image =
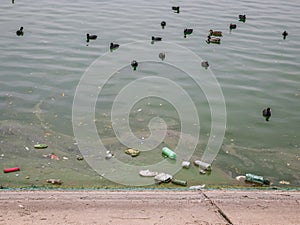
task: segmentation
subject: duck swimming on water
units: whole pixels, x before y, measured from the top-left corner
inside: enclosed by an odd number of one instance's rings
[[[180,7],[178,6],[172,6],[172,10],[176,13],[179,13],[180,11]]]
[[[160,37],[156,37],[152,36],[152,41],[161,41],[163,39]]]
[[[262,114],[264,118],[265,116],[266,121],[269,121],[269,119],[271,116],[271,109],[268,107],[267,109],[263,109]]]
[[[210,36],[222,36],[222,32],[220,31],[216,31],[210,30],[209,33]]]
[[[237,25],[235,24],[230,24],[229,29],[230,27],[230,30],[238,28],[237,27]]]
[[[159,58],[163,61],[164,60],[166,56],[165,57],[165,53],[161,52],[160,54],[159,52]]]
[[[284,31],[282,34],[284,41],[288,35],[287,31]]]
[[[138,62],[135,60],[134,59],[131,63],[131,65],[134,71],[135,69],[136,71],[136,69],[138,66]]]
[[[244,22],[246,21],[246,15],[239,15],[239,21]]]
[[[189,35],[193,33],[193,29],[191,29],[185,28],[184,31],[184,38],[186,38],[186,35]]]
[[[220,44],[221,40],[220,38],[211,38],[211,36],[208,36],[208,38],[206,42],[209,44],[212,43],[216,44]]]
[[[16,31],[17,36],[23,36],[24,34],[23,27],[20,27],[20,29]]]
[[[162,29],[164,29],[165,25],[166,27],[166,22],[164,21],[162,21],[161,24]]]
[[[96,40],[97,39],[97,35],[90,35],[88,32],[87,37],[87,42],[89,42],[89,40]]]
[[[201,66],[205,68],[206,70],[209,66],[209,65],[208,61],[202,61],[201,64]]]
[[[115,49],[119,48],[119,44],[110,43],[110,50],[115,50]]]
[[[184,30],[184,34],[187,35],[189,35],[193,33],[193,29],[189,29],[185,28]]]

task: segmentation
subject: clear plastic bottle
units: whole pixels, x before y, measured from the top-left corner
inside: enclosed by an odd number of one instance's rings
[[[194,163],[195,165],[200,166],[198,167],[204,170],[210,171],[211,169],[211,164],[207,163],[204,162],[199,160],[195,160]]]

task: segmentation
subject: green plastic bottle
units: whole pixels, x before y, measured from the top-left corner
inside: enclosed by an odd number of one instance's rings
[[[170,149],[166,147],[163,147],[162,150],[162,154],[170,158],[171,159],[176,159],[176,153]]]
[[[252,174],[246,174],[246,181],[256,183],[263,185],[263,184],[268,185],[270,184],[270,181],[265,179],[261,176],[256,175]]]

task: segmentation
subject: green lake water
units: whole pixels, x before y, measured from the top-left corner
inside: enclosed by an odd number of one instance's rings
[[[223,92],[226,108],[226,132],[218,155],[212,162],[212,173],[201,176],[196,167],[180,170],[174,176],[193,185],[204,184],[214,186],[246,186],[236,180],[236,176],[252,173],[264,176],[276,187],[300,187],[300,59],[300,15],[300,3],[296,0],[262,2],[258,1],[225,1],[211,2],[194,0],[186,1],[156,1],[136,0],[130,1],[62,0],[58,2],[24,0],[13,3],[4,0],[0,6],[0,164],[2,168],[19,166],[21,170],[15,173],[0,173],[0,187],[50,187],[45,181],[52,178],[61,179],[64,187],[125,187],[120,184],[109,181],[104,173],[95,172],[85,160],[79,161],[75,158],[82,153],[73,132],[72,110],[75,93],[80,80],[95,60],[109,66],[121,63],[119,56],[129,43],[146,41],[138,52],[145,52],[149,48],[160,46],[162,53],[167,42],[186,49],[202,59],[208,61],[210,66],[207,70],[199,66],[199,73],[204,83],[206,74],[215,76]],[[162,161],[160,150],[165,144],[174,149],[179,140],[183,124],[175,106],[159,96],[165,86],[158,82],[148,82],[149,87],[157,88],[156,95],[138,99],[132,106],[129,116],[130,128],[134,135],[141,140],[150,135],[148,124],[152,118],[159,117],[164,120],[168,130],[167,137],[156,148],[135,158],[125,155],[124,151],[128,146],[118,140],[111,114],[114,101],[123,88],[140,78],[153,77],[166,78],[183,88],[196,106],[201,128],[196,148],[190,160],[201,159],[209,138],[212,118],[206,94],[189,76],[176,65],[167,64],[168,56],[188,66],[191,59],[182,55],[175,49],[174,53],[166,50],[166,61],[161,61],[158,57],[150,61],[141,61],[136,71],[131,70],[130,62],[134,59],[138,60],[141,54],[128,59],[128,63],[117,69],[103,87],[99,82],[107,76],[101,68],[93,86],[101,90],[95,105],[94,124],[106,149],[112,151],[117,159],[125,164],[146,165]],[[220,45],[205,43],[210,29],[223,31]],[[261,111],[267,107],[271,107],[272,115],[269,122],[264,121]],[[42,151],[32,148],[35,143],[46,143],[50,146]],[[120,48],[111,53],[108,46],[112,42],[120,44]],[[97,39],[86,42],[86,33],[99,35]],[[193,33],[185,38],[182,31],[186,28],[194,28]],[[151,43],[151,36],[163,37],[162,43]],[[61,160],[53,160],[43,156],[54,152]],[[238,14],[244,14],[248,17],[245,22],[238,21]],[[24,26],[24,36],[17,36],[15,31]],[[181,6],[180,13],[173,13],[171,6]],[[236,23],[237,29],[229,30],[229,23]],[[184,98],[173,89],[183,106]],[[285,30],[289,33],[285,41],[281,34]],[[171,184],[149,187],[176,187]],[[163,30],[160,24],[163,19],[167,24]],[[135,96],[143,95],[142,89]],[[127,99],[131,104],[136,99]],[[185,134],[186,141],[191,137]],[[117,116],[123,116],[121,110]],[[89,95],[85,101],[90,101]]]

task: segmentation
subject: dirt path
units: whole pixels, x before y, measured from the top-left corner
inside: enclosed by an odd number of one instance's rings
[[[211,191],[94,191],[0,191],[0,224],[118,224],[153,224],[201,224],[205,225],[210,224],[273,224],[299,224],[300,218],[300,192],[266,191],[227,191],[213,190]]]

